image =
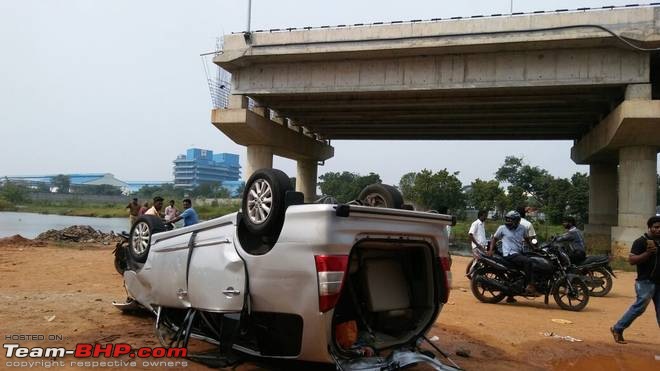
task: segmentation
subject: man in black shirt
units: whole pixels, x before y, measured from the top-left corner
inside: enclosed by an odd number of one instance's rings
[[[563,220],[563,225],[567,232],[559,236],[554,240],[557,242],[562,242],[567,243],[568,254],[573,264],[578,264],[585,260],[586,255],[584,239],[580,230],[576,226],[576,221],[574,217],[570,216],[565,216]]]
[[[637,267],[637,277],[635,285],[636,297],[636,301],[626,312],[616,324],[610,329],[614,338],[615,342],[624,344],[626,343],[623,337],[623,331],[631,325],[633,321],[643,313],[650,302],[654,302],[658,326],[660,327],[660,274],[658,247],[660,244],[660,216],[652,216],[647,222],[648,232],[633,242],[628,261]]]

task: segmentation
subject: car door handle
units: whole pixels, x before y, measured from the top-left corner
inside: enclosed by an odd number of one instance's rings
[[[221,292],[227,296],[232,296],[239,295],[240,293],[240,291],[235,289],[233,287],[229,287]]]

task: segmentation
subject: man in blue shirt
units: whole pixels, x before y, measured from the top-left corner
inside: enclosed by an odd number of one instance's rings
[[[193,225],[198,223],[198,216],[195,210],[192,208],[192,204],[190,199],[183,199],[183,206],[184,210],[179,216],[174,218],[169,221],[170,223],[174,223],[182,219],[183,219],[184,223],[184,227],[186,226]]]
[[[527,236],[527,229],[520,224],[521,217],[519,213],[515,211],[510,211],[504,216],[505,224],[499,227],[493,236],[490,247],[489,254],[493,254],[497,241],[501,239],[502,243],[503,256],[508,261],[519,267],[524,269],[528,283],[526,291],[531,294],[536,292],[533,282],[533,268],[531,259],[523,254],[525,241],[531,245],[531,242]]]

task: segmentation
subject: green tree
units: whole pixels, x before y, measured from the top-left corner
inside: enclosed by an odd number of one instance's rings
[[[486,181],[479,179],[477,179],[471,183],[470,191],[468,192],[467,197],[470,206],[471,206],[478,210],[493,210],[498,209],[498,199],[501,199],[504,194],[503,190],[500,186],[498,181],[494,180]]]
[[[246,183],[242,182],[237,189],[237,191],[236,192],[238,197],[241,198],[243,197],[243,194],[245,190],[245,184]]]
[[[0,188],[0,197],[12,203],[16,204],[21,203],[27,200],[27,196],[29,192],[28,188],[22,185],[10,181],[5,178],[4,184]]]
[[[414,193],[414,184],[417,173],[413,172],[405,173],[401,178],[399,182],[399,188],[405,200],[414,200],[416,196]]]
[[[51,185],[56,188],[57,188],[57,193],[69,193],[70,187],[71,186],[70,177],[66,175],[60,174],[56,176],[51,180]]]
[[[374,173],[365,176],[345,171],[343,172],[329,172],[324,174],[319,177],[319,184],[322,194],[335,197],[341,203],[350,201],[356,199],[363,188],[370,184],[378,183],[382,182],[379,175]]]
[[[513,186],[518,187],[522,190],[524,194],[534,198],[540,205],[546,205],[548,196],[548,187],[553,178],[547,171],[538,167],[524,164],[522,159],[514,156],[507,156],[503,165],[496,172],[496,179],[501,182],[506,182]]]
[[[575,173],[571,178],[571,184],[572,186],[568,196],[568,213],[576,217],[579,224],[586,224],[588,221],[589,193],[589,178],[587,174],[581,173]]]
[[[450,173],[445,169],[439,171],[435,173],[427,169],[424,169],[412,176],[410,172],[402,177],[405,187],[409,187],[409,182],[412,181],[412,187],[407,189],[407,198],[415,203],[418,207],[436,210],[444,213],[457,210],[465,205],[465,199],[462,190],[462,185],[459,179],[457,178],[458,172]]]
[[[552,178],[547,185],[545,204],[543,209],[552,224],[557,224],[561,223],[564,216],[567,212],[569,193],[572,187],[570,181],[564,178]]]

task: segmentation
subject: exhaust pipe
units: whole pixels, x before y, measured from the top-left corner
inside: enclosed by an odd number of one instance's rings
[[[482,286],[483,287],[488,289],[492,289],[500,291],[504,293],[510,292],[510,288],[508,286],[497,280],[490,279],[482,276],[478,274],[475,278],[476,282]]]

